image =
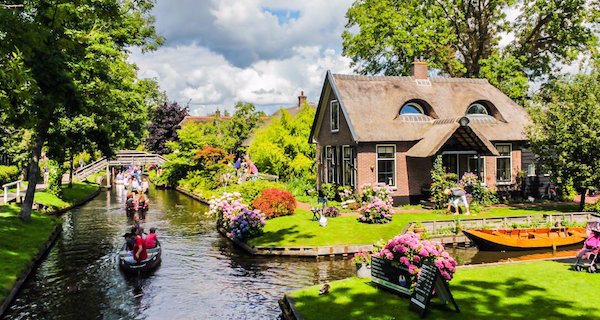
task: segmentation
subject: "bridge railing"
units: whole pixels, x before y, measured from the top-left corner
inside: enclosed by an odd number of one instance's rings
[[[13,182],[12,182],[2,185],[3,191],[4,200],[4,204],[8,203],[9,199],[8,198],[8,188],[14,185],[16,185],[16,199],[19,199],[20,197],[21,185],[22,180],[18,180]]]

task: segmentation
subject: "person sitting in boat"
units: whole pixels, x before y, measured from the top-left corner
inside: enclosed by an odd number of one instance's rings
[[[128,232],[123,235],[125,239],[125,245],[124,243],[125,250],[126,252],[124,257],[124,261],[131,264],[136,263],[133,252],[135,243],[135,234],[133,233]]]
[[[143,233],[142,228],[140,227],[135,228],[135,227],[131,229],[136,234],[135,239],[135,243],[133,249],[134,257],[137,262],[140,262],[148,258],[146,249],[144,238],[142,237]]]
[[[155,227],[151,227],[149,230],[150,233],[146,235],[145,242],[146,247],[147,249],[151,249],[156,247],[157,241],[156,229]]]
[[[126,210],[128,215],[131,215],[136,209],[136,205],[134,197],[132,192],[130,190],[127,194],[126,203]]]
[[[149,188],[149,183],[147,179],[143,177],[141,185],[142,191],[143,193],[147,193]]]
[[[450,210],[450,207],[453,206],[455,210],[455,215],[459,214],[459,209],[458,204],[462,202],[465,207],[466,211],[465,215],[469,215],[470,211],[468,201],[466,196],[466,192],[463,188],[455,187],[453,188],[448,188],[444,190],[444,194],[450,197],[448,203],[447,210]]]
[[[585,256],[589,254],[596,253],[600,252],[600,226],[597,224],[590,229],[591,233],[585,241],[583,247],[577,255],[577,258],[580,259]]]

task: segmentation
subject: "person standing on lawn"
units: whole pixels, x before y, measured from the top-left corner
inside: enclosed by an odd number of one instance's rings
[[[449,210],[452,205],[455,209],[455,215],[459,215],[459,209],[458,204],[462,202],[464,204],[466,211],[465,215],[470,215],[470,211],[468,201],[466,196],[466,192],[463,188],[456,187],[452,188],[448,188],[444,190],[444,194],[449,195],[449,200],[447,210]]]

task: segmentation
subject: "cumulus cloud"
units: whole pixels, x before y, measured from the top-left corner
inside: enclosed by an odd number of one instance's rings
[[[201,46],[193,44],[186,46],[167,47],[155,52],[143,54],[134,51],[133,58],[140,69],[140,77],[156,78],[171,99],[186,102],[191,101],[191,109],[196,114],[204,114],[212,112],[217,108],[230,110],[236,101],[247,101],[262,107],[268,112],[279,106],[287,106],[295,103],[297,96],[302,89],[312,102],[318,99],[326,70],[342,73],[351,73],[348,59],[340,56],[335,50],[316,47],[293,47],[291,57],[283,59],[258,61],[245,68],[236,67],[221,55]]]
[[[317,0],[293,1],[269,0],[159,0],[154,11],[158,31],[168,39],[166,45],[154,52],[144,54],[134,49],[130,59],[138,65],[140,77],[155,78],[171,99],[185,103],[191,101],[190,106],[193,114],[204,114],[212,112],[218,107],[230,110],[236,101],[252,102],[267,112],[274,111],[276,107],[294,104],[299,91],[303,89],[311,102],[318,99],[326,70],[343,73],[351,72],[348,59],[341,56],[341,34],[345,21],[345,13],[352,0],[323,1]]]

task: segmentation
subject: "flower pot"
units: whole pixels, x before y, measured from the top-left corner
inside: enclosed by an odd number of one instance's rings
[[[421,227],[415,227],[414,229],[413,227],[413,232],[417,234],[423,234],[425,232],[425,228]]]
[[[364,263],[362,263],[360,267],[358,267],[357,273],[357,277],[360,278],[370,278],[371,276],[371,271],[370,266]]]

